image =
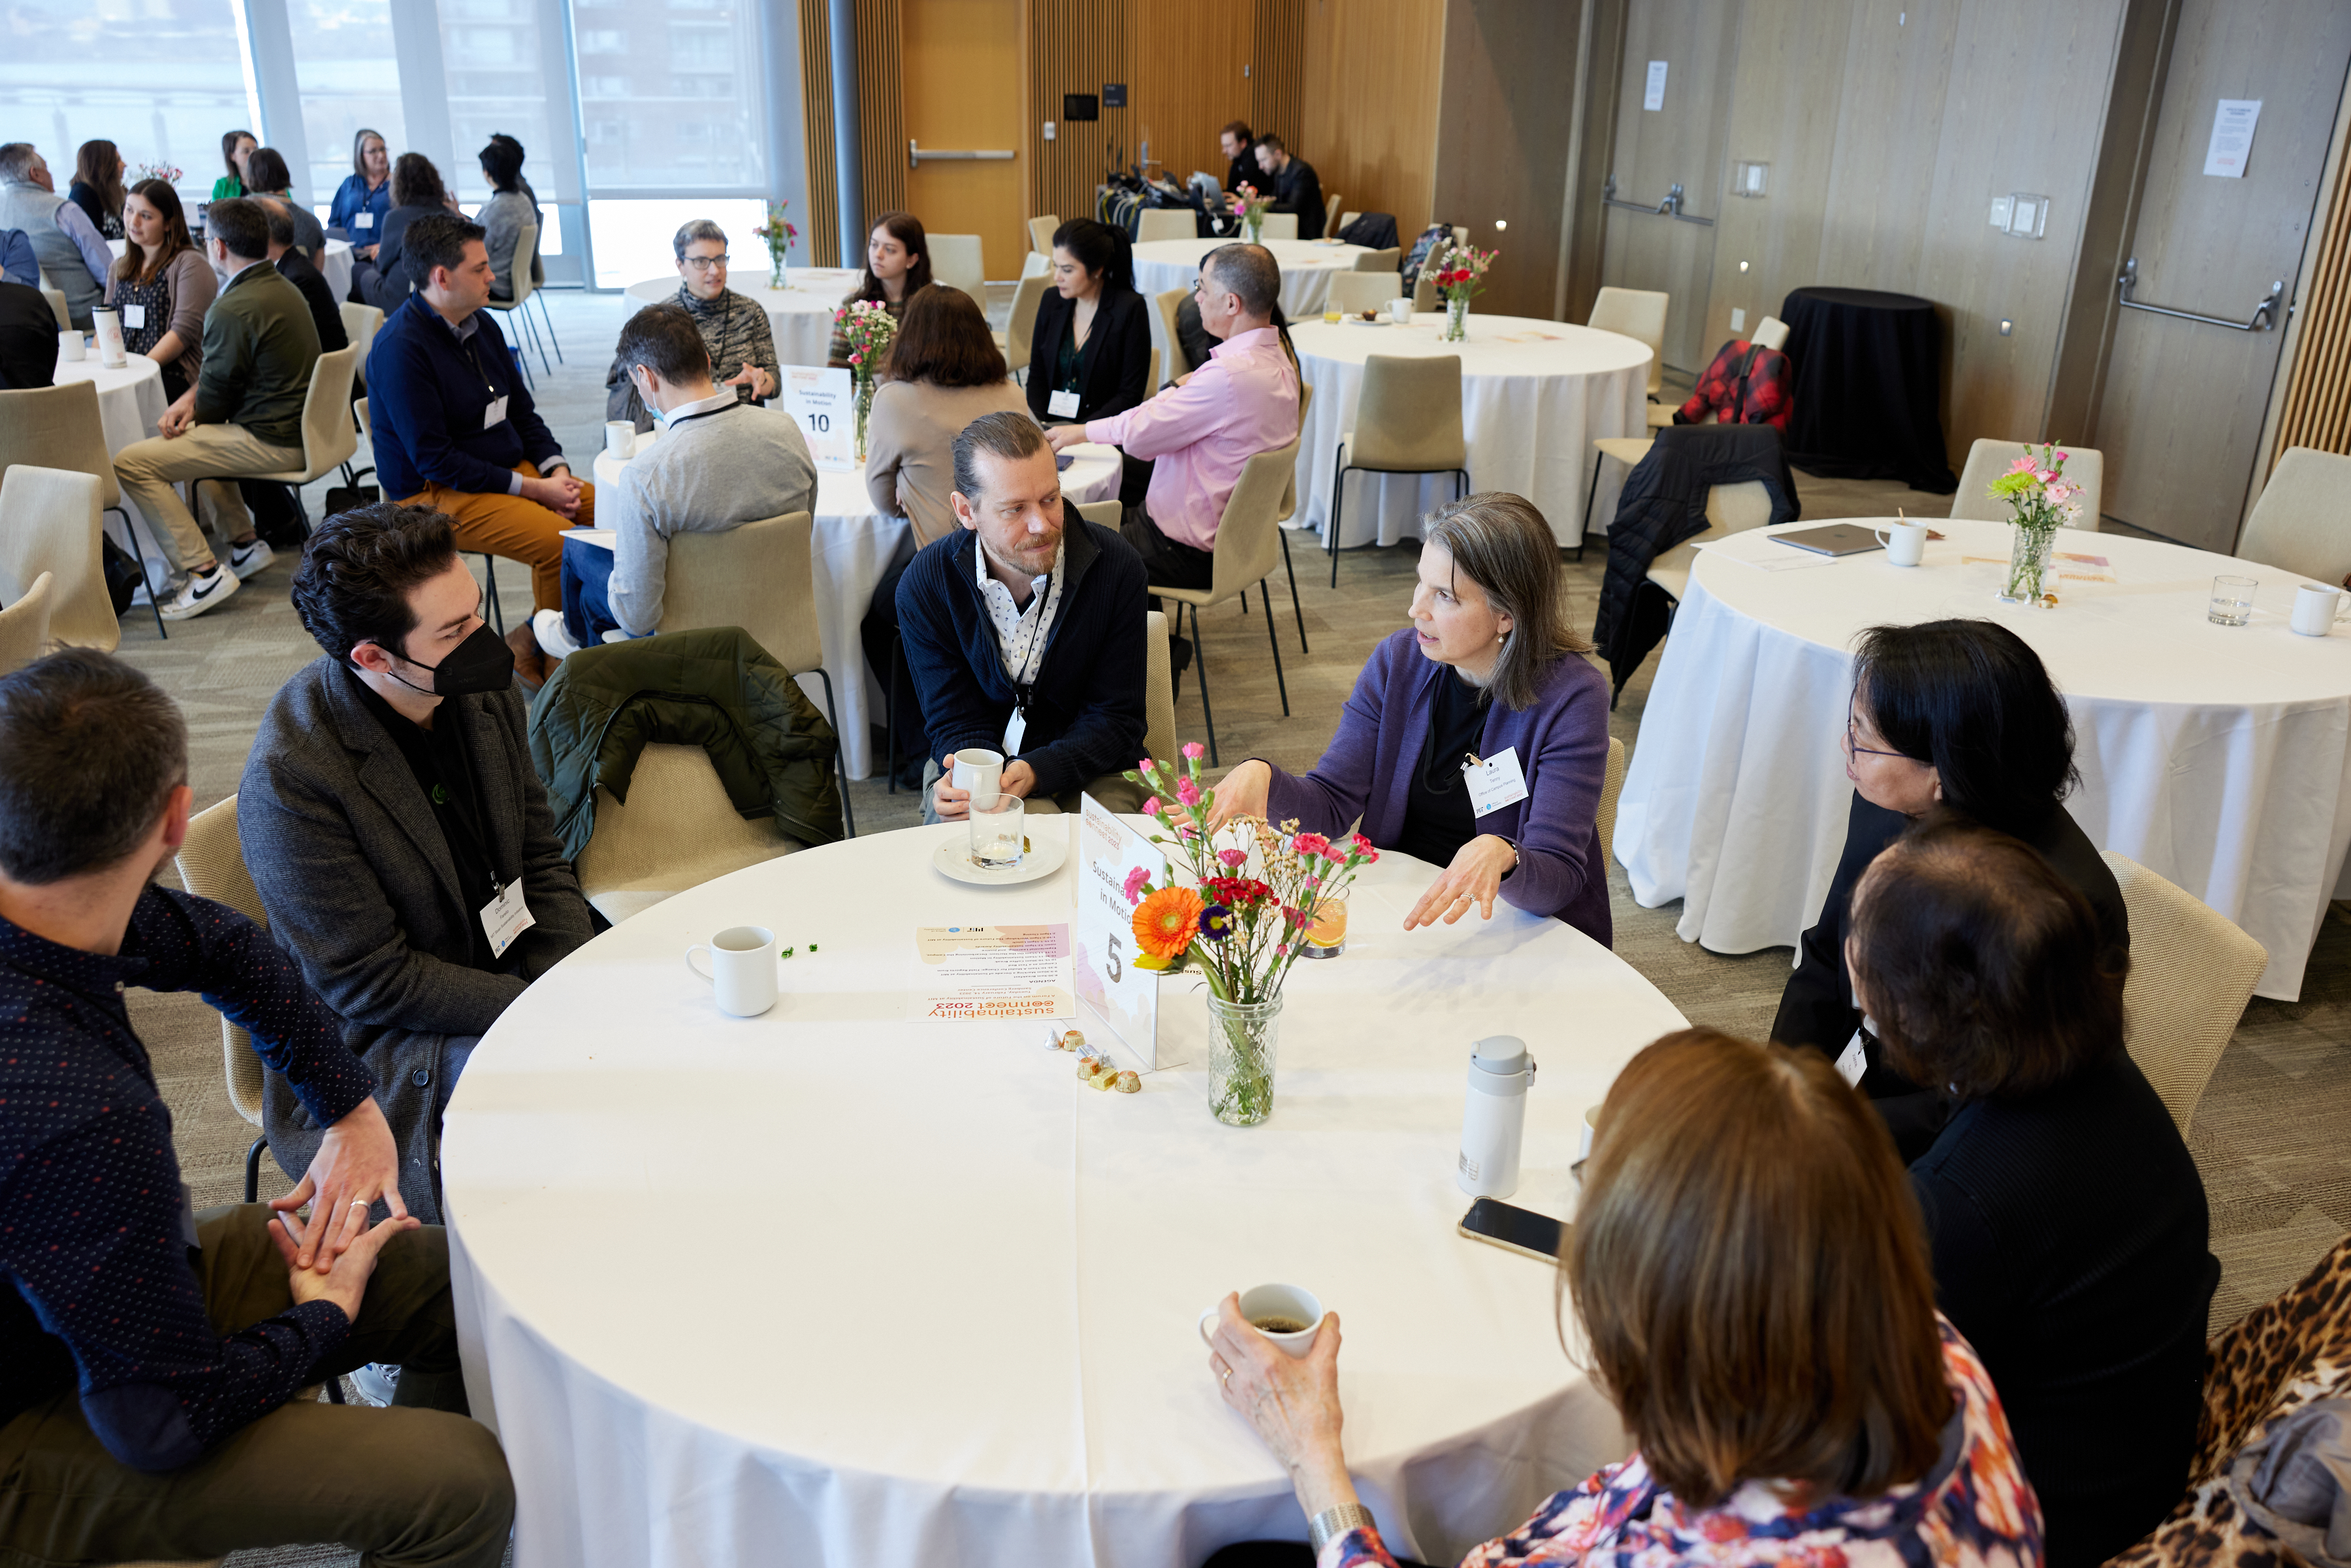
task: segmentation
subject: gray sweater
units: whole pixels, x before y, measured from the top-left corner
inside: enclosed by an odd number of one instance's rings
[[[684,532],[715,532],[813,507],[818,476],[803,434],[789,414],[731,402],[712,413],[690,414],[684,409],[651,449],[625,465],[619,483],[600,498],[600,521],[616,530],[614,567],[608,588],[608,605],[622,628],[636,636],[649,635],[661,626],[669,538]]]

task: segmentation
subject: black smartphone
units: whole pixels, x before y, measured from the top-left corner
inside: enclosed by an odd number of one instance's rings
[[[1486,1197],[1475,1200],[1458,1226],[1458,1234],[1549,1263],[1555,1263],[1567,1228],[1562,1222]]]
[[[1072,454],[1061,453],[1056,455],[1057,470],[1065,471],[1072,465],[1075,459]]]

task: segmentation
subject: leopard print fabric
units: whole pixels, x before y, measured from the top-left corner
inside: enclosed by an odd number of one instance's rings
[[[2306,1561],[2242,1514],[2228,1490],[2227,1469],[2236,1452],[2271,1421],[2319,1398],[2351,1396],[2351,1237],[2346,1237],[2292,1291],[2252,1313],[2209,1345],[2204,1377],[2204,1406],[2190,1476],[2191,1490],[2147,1539],[2111,1561],[2106,1568],[2307,1568]]]

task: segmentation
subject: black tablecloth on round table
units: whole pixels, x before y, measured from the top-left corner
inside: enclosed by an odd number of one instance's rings
[[[1785,438],[1791,465],[1823,477],[1897,478],[1922,491],[1945,495],[1957,490],[1939,424],[1939,329],[1931,301],[1910,296],[1859,288],[1810,287],[1788,294],[1780,315],[1790,329],[1785,348],[1795,382]]]

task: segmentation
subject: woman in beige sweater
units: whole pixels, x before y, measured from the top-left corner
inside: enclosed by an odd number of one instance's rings
[[[1028,412],[1023,393],[1012,382],[978,305],[959,288],[925,288],[913,295],[885,360],[869,417],[865,471],[870,497],[878,511],[909,517],[918,549],[956,527],[950,498],[954,487],[952,445],[957,434],[975,419],[994,412]]]

